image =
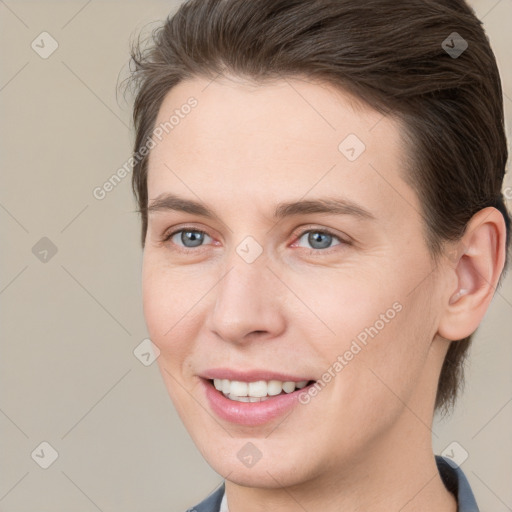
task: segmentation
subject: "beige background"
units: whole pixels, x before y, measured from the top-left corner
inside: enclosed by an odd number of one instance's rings
[[[0,285],[2,349],[0,375],[0,421],[1,435],[0,512],[116,511],[182,511],[200,501],[223,480],[203,461],[172,407],[156,365],[145,367],[132,352],[147,335],[141,307],[139,225],[128,177],[101,201],[93,198],[92,189],[103,184],[131,156],[130,105],[115,95],[118,75],[127,63],[129,38],[150,22],[156,24],[178,5],[178,1],[0,1],[0,140],[1,148],[0,225],[2,240]],[[474,341],[466,391],[453,416],[434,425],[434,450],[439,453],[455,440],[470,455],[462,465],[483,511],[512,511],[512,320],[512,281],[509,276],[496,296]],[[483,21],[498,59],[506,95],[505,102],[510,137],[512,106],[512,0],[473,0],[472,4]],[[30,46],[42,31],[48,31],[60,46],[48,59],[42,59]],[[59,454],[49,469],[42,469],[30,455],[46,440]],[[31,250],[42,237],[48,237],[58,250],[44,264]],[[506,186],[512,187],[510,174]]]

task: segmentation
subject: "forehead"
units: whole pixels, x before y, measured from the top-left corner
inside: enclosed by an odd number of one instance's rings
[[[345,193],[354,200],[363,199],[387,210],[399,195],[408,196],[410,201],[417,202],[409,188],[401,178],[404,152],[399,123],[390,117],[385,117],[348,94],[327,84],[313,83],[304,79],[281,79],[270,83],[258,84],[227,78],[212,80],[196,78],[179,83],[167,94],[160,108],[155,127],[166,127],[150,154],[148,169],[148,192],[150,200],[162,192],[179,190],[189,197],[193,194],[220,204],[228,197],[242,194],[247,202],[262,203],[262,191],[268,200],[301,197],[307,194],[338,192]],[[190,98],[194,98],[194,108],[183,107],[191,103]],[[174,114],[173,123],[168,122]]]
[[[168,130],[175,142],[172,151],[176,158],[185,156],[186,150],[179,142],[184,142],[193,133],[195,147],[202,152],[217,153],[226,159],[225,149],[230,149],[229,154],[265,160],[269,155],[289,158],[316,157],[318,152],[329,150],[336,158],[340,156],[338,145],[345,134],[353,133],[366,142],[370,142],[371,130],[379,124],[383,124],[389,139],[399,138],[396,122],[365,106],[360,100],[328,84],[311,82],[305,79],[291,78],[256,84],[233,77],[212,80],[197,78],[182,82],[169,91],[161,105],[155,125],[164,127],[175,112],[174,123]],[[192,110],[185,106],[192,96],[197,104]],[[184,108],[189,114],[180,113]]]

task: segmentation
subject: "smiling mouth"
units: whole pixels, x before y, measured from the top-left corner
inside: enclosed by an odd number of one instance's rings
[[[208,382],[220,393],[226,398],[233,401],[242,402],[262,402],[276,397],[281,395],[290,394],[314,383],[314,380],[305,380],[296,382],[290,381],[281,381],[275,380],[265,381],[263,380],[250,382],[236,381],[232,381],[228,379],[208,379]]]

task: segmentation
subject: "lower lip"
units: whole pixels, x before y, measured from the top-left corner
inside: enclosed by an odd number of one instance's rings
[[[271,397],[264,401],[260,402],[240,402],[228,399],[221,392],[216,389],[211,381],[201,378],[202,383],[205,389],[206,396],[212,409],[216,415],[225,420],[242,425],[262,425],[282,415],[298,404],[298,398],[300,393],[307,391],[314,383],[290,393],[285,393]]]

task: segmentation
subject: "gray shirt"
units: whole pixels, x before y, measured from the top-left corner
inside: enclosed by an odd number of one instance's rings
[[[447,489],[456,497],[458,504],[458,512],[480,512],[468,481],[462,470],[454,462],[447,458],[435,455],[437,466],[441,477]],[[225,497],[225,482],[223,482],[217,489],[201,502],[194,507],[187,510],[187,512],[229,512],[227,509],[227,501]]]

